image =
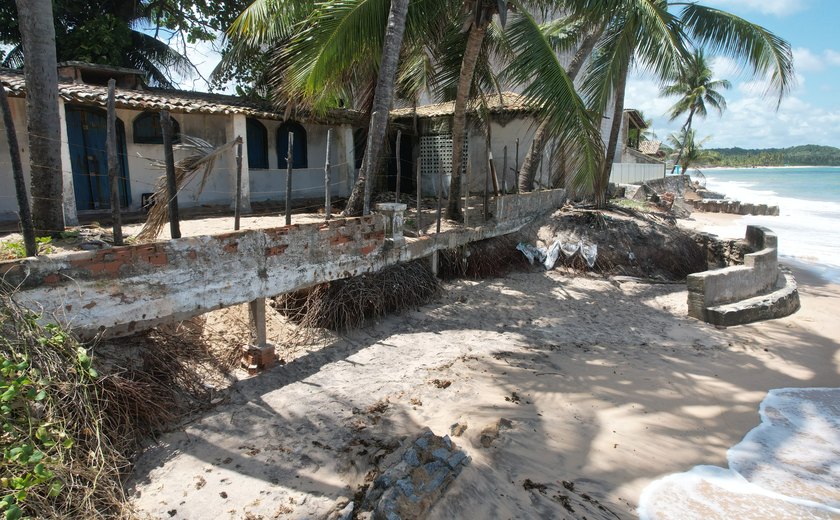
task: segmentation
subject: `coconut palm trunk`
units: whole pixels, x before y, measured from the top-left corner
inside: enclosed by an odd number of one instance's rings
[[[447,212],[447,218],[454,220],[460,220],[461,173],[463,161],[463,151],[466,132],[466,109],[470,96],[473,79],[477,63],[491,17],[487,17],[487,20],[480,24],[473,24],[469,32],[466,46],[462,60],[456,96],[452,126],[452,138],[453,142],[452,159],[452,165]]]
[[[356,216],[369,213],[373,178],[381,163],[381,158],[395,87],[395,82],[404,33],[409,0],[392,0],[386,30],[378,79],[376,87],[365,153],[361,169],[343,214],[347,216]]]
[[[548,136],[548,121],[543,121],[536,130],[534,137],[526,155],[520,172],[517,172],[519,192],[533,191],[536,173]],[[591,54],[597,42],[604,30],[604,25],[595,31],[588,34],[582,42],[567,70],[569,78],[574,81],[586,60]]]
[[[606,208],[607,198],[606,194],[613,163],[617,148],[622,124],[625,96],[630,63],[629,59],[621,63],[615,93],[615,101],[605,159],[600,175],[596,177],[594,187],[595,203],[598,208]]]
[[[692,121],[696,109],[693,105],[688,116],[687,120],[682,129],[682,135],[687,137],[691,129]],[[680,148],[676,157],[672,170],[672,174],[675,172],[676,168],[684,153],[686,146],[686,141],[684,140],[680,143]],[[687,172],[681,172],[684,174]]]
[[[55,33],[51,0],[16,0],[19,24],[25,56],[25,78],[27,90],[27,122],[29,142],[29,154],[31,178],[32,210],[34,225],[39,234],[58,233],[64,229],[63,201],[63,186],[61,156],[61,142]]]

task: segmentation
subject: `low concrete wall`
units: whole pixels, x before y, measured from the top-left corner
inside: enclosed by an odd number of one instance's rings
[[[712,323],[713,308],[738,302],[747,301],[760,296],[768,295],[785,287],[786,278],[780,270],[777,261],[777,236],[769,229],[758,226],[747,226],[746,239],[749,248],[756,252],[744,255],[744,265],[692,274],[687,278],[688,294],[688,312],[690,316]],[[744,320],[753,321],[749,312],[744,312]],[[775,317],[788,314],[780,314]]]
[[[44,315],[44,319],[68,325],[85,338],[107,330],[107,335],[118,336],[146,329],[165,322],[189,318],[212,310],[265,298],[330,281],[376,271],[388,265],[426,257],[438,250],[458,247],[467,243],[515,232],[533,219],[534,215],[556,209],[560,193],[543,192],[521,196],[515,201],[509,197],[503,212],[508,218],[478,227],[452,230],[441,234],[406,239],[404,245],[396,245],[385,237],[385,217],[379,214],[327,222],[186,238],[149,244],[34,258],[0,263],[0,275],[6,284],[15,288],[14,300],[22,305]]]
[[[696,210],[705,212],[735,214],[738,215],[761,215],[778,216],[780,211],[778,206],[769,206],[766,204],[754,204],[726,199],[703,199],[690,202]]]

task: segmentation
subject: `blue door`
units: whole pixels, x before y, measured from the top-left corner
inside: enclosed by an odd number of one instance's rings
[[[106,112],[100,109],[88,107],[66,106],[66,121],[76,204],[78,210],[110,209],[110,185],[108,177],[106,140],[107,132],[107,123]],[[117,125],[119,194],[121,207],[127,208],[131,202],[128,180],[128,173],[126,153],[125,132],[123,123],[118,118]]]

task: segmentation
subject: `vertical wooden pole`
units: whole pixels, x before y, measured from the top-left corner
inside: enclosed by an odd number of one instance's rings
[[[514,192],[518,192],[519,161],[519,155],[520,141],[518,137],[515,142],[515,176],[513,184]]]
[[[540,159],[539,172],[539,180],[537,183],[537,191],[541,191],[542,189],[543,177],[544,153],[541,153]]]
[[[495,162],[491,151],[489,154],[488,164],[489,163],[492,184],[493,190],[494,195],[498,196],[500,192],[500,188],[497,175],[497,171],[495,166]]]
[[[443,170],[439,168],[437,187],[437,199],[436,230],[436,234],[439,234],[441,231],[442,207],[443,181]],[[451,175],[455,175],[454,171]]]
[[[507,187],[506,178],[507,174],[508,152],[508,148],[506,144],[503,149],[503,157],[502,180],[502,194],[505,195],[507,194]]]
[[[553,187],[552,183],[553,173],[553,153],[549,151],[548,173],[547,189],[552,189]]]
[[[242,187],[242,162],[243,144],[241,136],[237,138],[236,161],[236,187],[235,210],[235,215],[234,230],[240,230],[241,209]]]
[[[422,228],[423,229],[421,220],[422,218],[422,208],[421,173],[422,157],[418,157],[416,169],[416,200],[417,208],[416,223],[418,236],[423,234]]]
[[[489,221],[489,195],[490,173],[490,162],[491,154],[490,156],[489,146],[488,146],[486,167],[485,172],[485,178],[483,198],[483,204],[484,222]]]
[[[395,202],[399,203],[400,199],[401,178],[402,174],[401,144],[402,133],[399,129],[397,133],[396,144],[396,170],[397,172],[395,193]]]
[[[160,112],[161,126],[163,137],[164,152],[167,182],[168,207],[170,224],[170,233],[172,238],[181,238],[179,218],[179,212],[177,194],[178,190],[174,162],[173,141],[171,120],[168,111],[164,110]]]
[[[294,134],[289,131],[288,136],[287,165],[286,192],[285,201],[285,225],[291,225],[291,204],[292,182],[293,162],[294,156],[293,152],[294,138]]]
[[[19,145],[13,119],[4,86],[0,82],[0,106],[2,106],[4,123],[9,146],[12,169],[18,205],[22,235],[27,256],[37,256],[37,246],[33,221],[23,172]]]
[[[110,199],[112,222],[113,237],[114,245],[119,246],[123,245],[123,241],[121,221],[121,213],[119,191],[119,183],[120,181],[118,173],[119,168],[117,146],[115,100],[115,79],[110,79],[108,83],[107,114],[107,133],[106,137],[107,159],[108,177],[110,189]]]
[[[331,174],[330,153],[330,149],[332,129],[330,127],[327,132],[326,154],[324,171],[325,179],[325,219],[330,221],[331,217]]]

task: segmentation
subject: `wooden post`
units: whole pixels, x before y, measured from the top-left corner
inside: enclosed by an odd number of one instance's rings
[[[170,233],[172,238],[180,238],[181,236],[179,221],[179,214],[177,194],[178,190],[174,162],[174,156],[172,140],[172,128],[170,116],[168,111],[164,110],[160,112],[161,126],[163,137],[164,152],[167,182],[168,207],[170,224]]]
[[[439,234],[441,231],[442,207],[443,180],[443,170],[439,169],[437,188],[437,204],[436,227],[436,234]],[[454,171],[452,174],[454,175]]]
[[[549,153],[548,172],[548,181],[547,186],[548,190],[553,188],[552,184],[553,172],[553,153],[551,152]]]
[[[20,150],[13,119],[4,86],[0,82],[0,106],[2,106],[4,123],[8,141],[13,175],[19,211],[20,221],[26,256],[37,256],[37,246],[34,227],[21,161]]]
[[[294,154],[293,156],[294,134],[289,131],[288,136],[287,165],[286,194],[285,195],[285,225],[291,225],[291,204],[292,182],[293,162]]]
[[[518,137],[515,142],[515,176],[513,184],[514,192],[518,192],[519,161],[519,153],[520,141]]]
[[[484,189],[483,198],[484,198],[483,203],[484,222],[489,221],[489,195],[490,173],[490,161],[491,153],[488,145],[488,152],[487,154],[488,160],[486,164],[485,177]]]
[[[421,221],[422,217],[422,212],[421,208],[422,202],[421,179],[421,172],[422,158],[418,157],[416,169],[416,196],[417,212],[416,221],[418,237],[423,234],[422,229],[422,225]]]
[[[503,157],[502,180],[502,194],[505,195],[507,194],[507,188],[506,177],[507,173],[508,153],[508,149],[506,144],[503,149]]]
[[[119,178],[118,171],[119,167],[117,151],[116,119],[115,106],[115,80],[111,78],[108,82],[107,113],[107,131],[106,138],[107,160],[108,177],[110,189],[110,200],[112,221],[113,239],[114,245],[119,246],[123,245],[123,241],[121,221],[121,213],[119,191]]]
[[[242,160],[243,144],[241,136],[237,138],[236,163],[236,184],[235,215],[234,230],[240,230],[241,208],[242,186]]]
[[[491,151],[489,154],[488,162],[489,166],[494,195],[498,195],[500,193],[500,189],[496,171],[495,162]]]
[[[402,133],[399,129],[397,133],[396,144],[396,171],[397,169],[396,185],[395,192],[396,190],[395,202],[399,203],[400,199],[401,175],[402,170],[401,149],[401,141]]]
[[[541,153],[540,159],[539,170],[539,179],[537,183],[537,190],[535,191],[542,191],[543,173],[544,153]]]
[[[326,153],[324,173],[325,173],[325,220],[331,220],[331,175],[330,152],[330,148],[332,129],[328,127],[327,134]]]

